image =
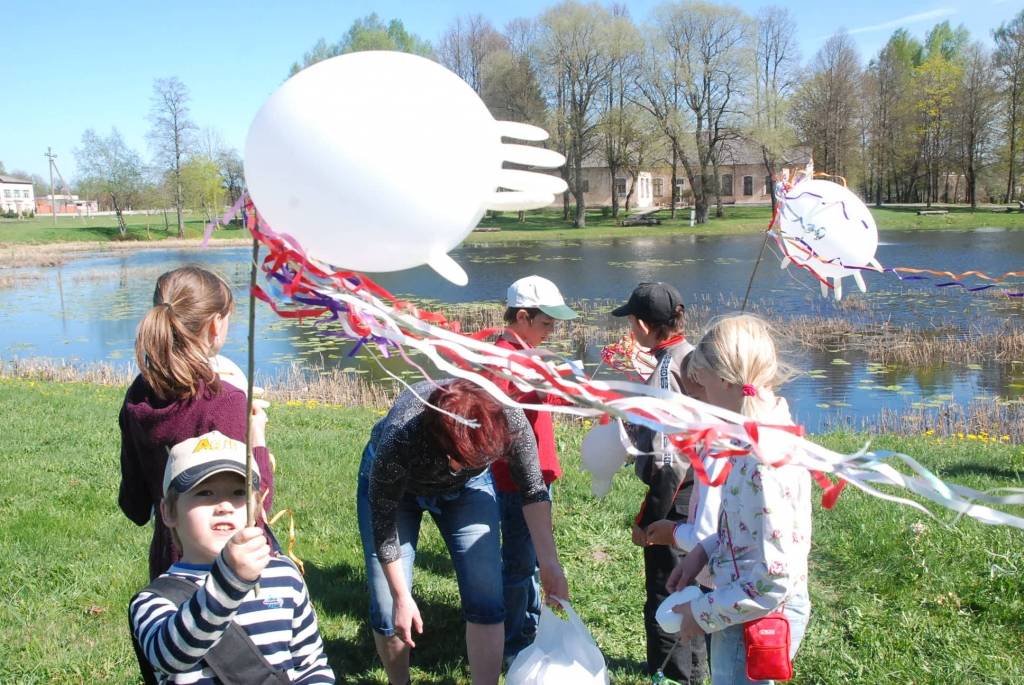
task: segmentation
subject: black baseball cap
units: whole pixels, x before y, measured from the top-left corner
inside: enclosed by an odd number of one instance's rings
[[[682,298],[678,290],[672,285],[661,282],[645,282],[638,285],[631,294],[627,303],[618,307],[612,311],[612,315],[618,317],[633,315],[646,322],[655,325],[670,325],[673,321],[677,306],[683,306]]]

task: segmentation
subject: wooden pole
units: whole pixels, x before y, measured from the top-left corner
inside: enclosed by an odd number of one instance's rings
[[[753,281],[760,262],[762,259],[770,234],[766,231],[762,245],[757,259],[754,265],[746,290],[741,308],[741,313],[745,312],[752,286]]]
[[[247,383],[246,447],[246,510],[247,528],[255,525],[257,518],[253,498],[253,470],[254,466],[253,449],[250,431],[252,419],[254,379],[255,304],[255,295],[254,295],[256,284],[259,244],[254,236],[253,243],[252,258],[250,276],[248,334]]]

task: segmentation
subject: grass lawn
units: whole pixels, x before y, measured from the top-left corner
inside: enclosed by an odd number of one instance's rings
[[[120,237],[116,216],[103,216],[83,218],[67,217],[58,217],[55,225],[51,216],[38,216],[32,219],[22,220],[0,219],[0,244],[34,244],[72,242],[143,241],[155,241],[177,238],[176,218],[173,212],[168,212],[169,227],[165,232],[163,214],[125,216],[128,232],[125,238]],[[206,223],[204,217],[186,214],[185,219],[186,238],[202,238]],[[214,232],[215,239],[235,238],[240,239],[249,239],[249,234],[236,224]]]
[[[126,607],[131,594],[145,584],[148,529],[133,526],[116,508],[119,442],[115,419],[123,391],[97,385],[0,379],[0,550],[0,683],[133,683],[136,663],[127,638]],[[951,529],[910,509],[874,499],[849,487],[832,513],[816,510],[811,589],[814,607],[808,634],[796,662],[796,683],[1024,683],[1024,531],[963,521]],[[299,555],[306,561],[307,578],[331,661],[342,683],[385,683],[365,621],[366,591],[353,504],[360,449],[377,414],[363,409],[279,404],[271,407],[270,440],[279,463],[276,503],[296,510]],[[576,607],[604,651],[614,683],[643,684],[642,557],[629,541],[627,523],[641,496],[641,485],[624,471],[609,496],[600,501],[590,498],[588,478],[578,470],[578,447],[584,430],[563,424],[556,431],[567,474],[555,489],[556,534]],[[422,683],[467,683],[456,590],[449,559],[432,524],[426,522],[418,559],[416,592],[426,629],[414,658],[414,681]],[[978,488],[1022,485],[1024,447],[894,437],[877,440],[876,447],[902,450],[919,458],[943,477]],[[834,434],[819,438],[834,449],[854,450],[863,444],[860,436]]]
[[[528,212],[523,223],[518,222],[517,213],[504,213],[496,217],[485,217],[479,225],[502,229],[494,232],[477,231],[466,239],[471,243],[548,240],[580,240],[654,236],[758,233],[765,230],[770,219],[770,207],[726,206],[724,218],[711,218],[708,224],[689,227],[689,209],[678,209],[677,219],[670,219],[667,209],[658,214],[663,223],[659,226],[620,227],[618,221],[596,209],[587,212],[586,229],[575,229],[561,218],[561,210],[539,210]],[[121,240],[114,217],[58,218],[56,227],[49,216],[41,216],[28,220],[0,220],[0,244],[18,244]],[[1024,228],[1024,213],[998,213],[985,209],[973,213],[969,208],[949,206],[947,215],[917,216],[917,207],[891,207],[872,210],[880,229],[966,229],[982,227]],[[127,216],[129,241],[157,241],[177,237],[173,214],[169,214],[170,228],[165,233],[162,214]],[[186,233],[189,238],[201,238],[205,225],[204,219],[193,217],[186,220]],[[213,236],[218,239],[247,239],[249,235],[236,225],[217,231]]]

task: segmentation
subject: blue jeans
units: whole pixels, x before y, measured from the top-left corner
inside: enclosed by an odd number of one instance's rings
[[[540,587],[536,574],[538,567],[537,557],[522,510],[522,498],[519,492],[497,492],[500,512],[502,543],[501,547],[502,565],[502,575],[505,603],[505,634],[504,659],[507,662],[514,658],[520,651],[531,644],[535,638],[541,610]]]
[[[737,624],[712,634],[710,655],[711,663],[711,685],[768,685],[774,681],[768,680],[751,681],[746,676],[746,652],[743,634],[743,624]],[[806,594],[792,597],[787,601],[784,612],[789,621],[791,642],[790,657],[794,658],[806,630],[810,612],[810,601]]]
[[[505,615],[500,572],[499,518],[498,509],[489,469],[470,480],[457,492],[423,498],[407,493],[399,503],[396,514],[402,566],[407,586],[412,589],[412,572],[423,511],[428,511],[438,527],[451,555],[461,596],[463,617],[468,622],[482,624],[497,624],[505,621]],[[372,533],[368,478],[373,461],[373,448],[367,444],[360,468],[357,491],[357,513],[368,579],[371,627],[377,632],[389,637],[394,635],[393,612],[393,598],[376,551]]]

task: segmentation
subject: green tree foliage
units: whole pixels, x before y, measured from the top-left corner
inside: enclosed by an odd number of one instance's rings
[[[1024,9],[1010,21],[1002,25],[993,32],[996,46],[994,57],[994,63],[999,73],[999,87],[1003,102],[1003,117],[1006,142],[1006,149],[1005,153],[1007,174],[1005,198],[1009,202],[1018,197],[1017,170],[1020,159],[1019,142],[1024,134],[1024,63]]]
[[[223,204],[224,194],[223,181],[218,163],[214,160],[204,155],[194,155],[181,166],[181,181],[185,206],[193,210],[202,212],[208,222],[212,220],[213,216]]]
[[[127,236],[127,229],[122,212],[133,204],[144,184],[142,160],[138,153],[129,147],[115,128],[105,139],[90,128],[83,133],[81,144],[74,152],[80,177],[80,186],[95,195],[109,198],[116,215],[121,237]]]
[[[392,18],[386,25],[375,12],[356,20],[340,40],[335,43],[329,43],[323,38],[319,39],[310,51],[304,54],[301,62],[292,63],[289,73],[289,77],[314,64],[333,57],[352,52],[371,50],[391,50],[411,53],[434,59],[434,51],[430,42],[406,30],[401,20]]]

